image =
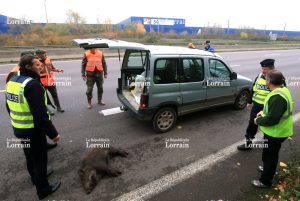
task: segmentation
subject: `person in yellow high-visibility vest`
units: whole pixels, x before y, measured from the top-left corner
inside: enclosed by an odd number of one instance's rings
[[[255,124],[259,125],[260,130],[264,133],[264,147],[262,156],[263,166],[259,166],[258,169],[262,172],[261,176],[259,180],[253,180],[252,183],[255,186],[261,188],[265,187],[269,187],[272,185],[272,181],[275,174],[278,161],[278,157],[282,142],[293,135],[293,117],[292,119],[293,102],[291,94],[288,88],[284,86],[285,81],[283,76],[281,72],[277,70],[273,70],[268,73],[266,77],[267,83],[271,91],[265,99],[263,111],[259,112],[254,120]]]
[[[9,80],[15,75],[19,75],[20,73],[20,67],[18,63],[16,66],[14,66],[8,74],[6,78],[6,82],[7,84]],[[20,58],[22,58],[22,56],[27,55],[33,55],[33,57],[35,53],[32,51],[23,51],[22,53],[21,51]],[[51,143],[47,142],[47,150],[49,150],[55,148],[57,145],[57,143]],[[47,105],[52,105],[53,107],[53,105],[50,99],[49,98],[48,94],[46,94],[47,96]],[[50,114],[51,116],[51,113]]]
[[[60,187],[60,181],[53,184],[48,184],[47,175],[51,174],[51,172],[47,173],[47,150],[46,143],[47,145],[46,135],[55,142],[60,141],[60,136],[51,121],[46,107],[47,103],[47,96],[44,88],[39,81],[40,63],[37,57],[30,55],[25,55],[21,57],[19,64],[20,68],[20,74],[12,76],[6,85],[6,107],[10,116],[11,122],[15,136],[21,140],[27,164],[27,169],[31,177],[31,181],[35,185],[39,199],[42,199],[54,192]]]
[[[275,60],[273,59],[266,59],[260,62],[261,66],[261,73],[256,77],[252,87],[251,93],[251,97],[248,101],[247,108],[250,109],[251,107],[250,117],[248,125],[246,131],[245,139],[245,143],[238,146],[237,149],[241,151],[245,151],[253,149],[252,148],[252,141],[255,137],[256,134],[258,130],[258,126],[254,123],[254,118],[256,117],[257,113],[261,111],[263,108],[263,104],[266,97],[270,92],[270,90],[266,83],[266,81],[265,77],[270,70],[274,69],[274,64]]]

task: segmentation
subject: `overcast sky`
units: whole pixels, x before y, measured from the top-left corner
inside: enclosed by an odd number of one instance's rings
[[[117,23],[131,16],[175,18],[181,18],[186,19],[186,26],[204,26],[218,24],[224,28],[226,28],[229,20],[230,27],[235,28],[242,26],[253,27],[257,29],[274,29],[283,30],[286,23],[286,30],[293,31],[300,31],[300,21],[299,0],[285,0],[281,1],[269,0],[207,0],[203,1],[199,0],[175,0],[169,1],[165,0],[150,0],[146,1],[138,0],[54,0],[46,0],[46,4],[48,16],[48,21],[52,23],[64,22],[66,19],[66,11],[70,9],[79,13],[89,23],[97,23],[97,18],[102,24],[106,19],[110,19],[113,23]],[[0,14],[18,18],[23,18],[37,22],[46,22],[46,17],[45,13],[44,0],[0,0]]]

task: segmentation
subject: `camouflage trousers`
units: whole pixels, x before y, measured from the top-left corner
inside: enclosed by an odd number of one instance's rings
[[[87,76],[87,82],[86,80],[87,89],[86,93],[88,101],[89,100],[91,100],[93,96],[93,88],[96,82],[97,87],[98,101],[100,101],[102,100],[103,88],[103,84],[104,82],[103,77],[103,73],[102,76]]]
[[[58,108],[62,107],[60,105],[60,104],[59,100],[56,86],[55,85],[53,86],[48,86],[44,88],[47,89],[50,93],[53,99],[54,103],[54,105]],[[52,103],[50,99],[49,100],[50,96],[49,98],[48,94],[47,92],[47,105],[51,105]]]

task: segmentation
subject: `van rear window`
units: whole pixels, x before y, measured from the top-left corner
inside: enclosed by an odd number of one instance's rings
[[[125,56],[124,59],[123,67],[128,68],[144,68],[146,61],[146,52],[144,51],[127,51]]]

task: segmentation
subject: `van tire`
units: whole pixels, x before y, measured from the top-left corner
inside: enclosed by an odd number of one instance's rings
[[[159,109],[154,116],[152,121],[152,125],[155,132],[159,133],[163,133],[167,132],[172,129],[175,125],[177,117],[177,113],[176,113],[175,109],[174,109],[170,107],[165,107],[160,109]]]
[[[249,98],[250,100],[250,95],[249,91],[245,90],[244,90],[240,92],[238,96],[237,96],[233,106],[234,106],[234,109],[239,110],[240,110],[244,109],[247,105]]]

